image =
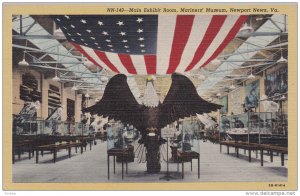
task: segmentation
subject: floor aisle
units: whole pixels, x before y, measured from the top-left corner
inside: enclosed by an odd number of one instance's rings
[[[52,163],[52,155],[47,152],[44,156],[39,158],[39,164],[35,164],[35,158],[29,160],[27,154],[22,155],[21,161],[17,161],[12,167],[13,173],[13,182],[83,182],[122,182],[121,175],[121,163],[116,163],[116,174],[113,174],[112,165],[111,170],[110,181],[107,180],[107,157],[106,153],[107,147],[105,142],[98,141],[97,145],[93,146],[91,152],[88,146],[86,151],[82,154],[78,153],[76,154],[72,148],[72,157],[68,159],[68,153],[65,149],[58,152],[58,159],[56,163]],[[223,153],[219,153],[219,145],[201,141],[200,148],[200,179],[197,178],[197,160],[193,161],[193,172],[190,171],[190,163],[185,163],[185,179],[181,179],[181,165],[179,166],[180,171],[177,170],[177,164],[169,164],[169,169],[172,175],[178,178],[170,182],[191,182],[195,181],[208,182],[223,182],[228,181],[232,182],[245,181],[287,181],[287,155],[285,158],[285,166],[281,167],[280,156],[274,156],[274,162],[270,163],[268,155],[264,157],[265,160],[264,167],[260,167],[260,160],[255,158],[255,153],[252,153],[252,163],[248,163],[248,157],[243,155],[244,151],[240,149],[240,158],[235,157],[234,149],[232,148],[229,155],[226,154],[226,149],[224,148]],[[158,179],[164,175],[166,170],[166,163],[162,162],[162,171],[157,174],[149,174],[145,173],[146,167],[146,163],[138,163],[136,159],[135,162],[128,164],[128,174],[125,174],[124,182],[168,182]]]

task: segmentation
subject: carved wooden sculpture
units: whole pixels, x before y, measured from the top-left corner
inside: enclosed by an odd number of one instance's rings
[[[119,74],[110,79],[107,85],[102,99],[95,105],[83,110],[83,112],[89,112],[93,115],[94,114],[101,115],[110,119],[119,120],[125,124],[130,124],[140,131],[143,139],[139,142],[144,143],[147,150],[146,161],[147,159],[147,172],[160,172],[159,153],[159,147],[164,140],[160,136],[160,129],[173,122],[179,119],[193,115],[211,112],[221,108],[221,106],[213,103],[207,102],[199,96],[193,83],[186,77],[182,75],[173,73],[172,76],[172,83],[168,93],[163,102],[156,107],[147,107],[138,103],[134,97],[126,81],[126,76],[122,74]],[[155,133],[155,136],[149,136],[150,131],[151,132]]]

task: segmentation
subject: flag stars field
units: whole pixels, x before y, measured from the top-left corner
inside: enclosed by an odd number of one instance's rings
[[[53,19],[66,36],[67,40],[72,41],[72,45],[80,52],[89,59],[93,59],[96,65],[113,72],[128,74],[170,74],[175,72],[182,73],[188,71],[195,70],[205,66],[219,55],[222,51],[231,41],[236,35],[249,17],[245,15],[152,15],[56,15]],[[79,38],[86,38],[85,40]],[[62,27],[68,27],[67,29]]]

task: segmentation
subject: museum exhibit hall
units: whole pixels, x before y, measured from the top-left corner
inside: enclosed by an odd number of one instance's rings
[[[100,15],[12,15],[12,108],[11,133],[12,149],[11,153],[12,183],[45,183],[60,182],[70,183],[149,182],[280,182],[288,180],[288,133],[288,16],[283,14],[243,15]]]

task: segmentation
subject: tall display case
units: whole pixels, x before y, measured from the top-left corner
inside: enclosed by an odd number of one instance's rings
[[[120,122],[116,121],[111,121],[109,122],[108,122],[106,127],[107,133],[107,155],[108,180],[110,177],[110,158],[112,155],[113,159],[113,169],[115,174],[115,162],[121,162],[122,164],[122,180],[124,177],[124,167],[123,169],[124,161],[126,164],[126,174],[128,170],[128,166],[127,163],[129,162],[133,162],[134,160],[134,147],[130,144],[132,143],[131,136],[131,130],[132,126],[126,125]]]
[[[198,153],[200,150],[200,139],[199,135],[201,130],[199,120],[195,119],[197,118],[189,117],[191,118],[186,118],[179,122],[180,140],[181,140],[179,143],[179,148],[178,150],[185,152],[189,151],[193,151]]]
[[[198,167],[198,178],[200,178],[200,169],[199,171],[200,165],[200,140],[201,142],[199,135],[201,130],[201,126],[199,120],[195,117],[189,117],[191,118],[186,118],[179,122],[180,140],[181,140],[179,143],[179,147],[177,151],[177,158],[176,156],[177,162],[182,162],[182,178],[184,178],[184,162],[190,162],[191,164],[191,171],[192,169],[193,161],[195,158],[198,162],[197,161]]]
[[[109,122],[107,126],[107,148],[108,150],[115,149],[122,149],[126,148],[125,140],[123,135],[125,131],[124,130],[124,126],[122,123],[116,122]]]
[[[109,122],[106,128],[107,132],[107,150],[108,154],[113,153],[117,153],[117,162],[122,161],[121,159],[125,157],[128,163],[134,161],[134,158],[133,147],[131,144],[133,140],[133,127],[128,125],[124,125],[123,123],[119,122],[112,121],[110,122]]]

